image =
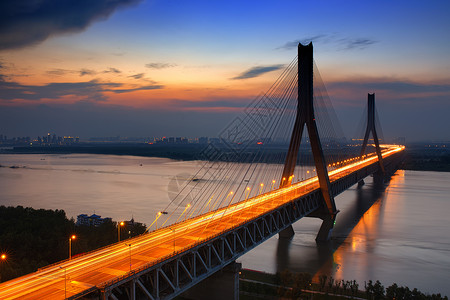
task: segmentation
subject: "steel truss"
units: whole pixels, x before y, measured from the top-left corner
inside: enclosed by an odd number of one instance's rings
[[[308,194],[289,202],[242,225],[236,227],[195,245],[191,248],[150,266],[131,271],[128,275],[109,282],[85,292],[92,292],[89,298],[99,298],[104,300],[139,299],[170,299],[182,293],[201,281],[233,262],[241,256],[302,218],[313,214],[317,211],[325,208],[324,204],[323,195],[320,189],[316,189]],[[366,177],[379,171],[379,166],[377,162],[331,183],[331,190],[334,197]],[[385,166],[393,172],[395,170],[401,154],[391,156],[384,160]],[[80,298],[81,294],[71,297],[71,299]]]
[[[115,300],[124,299],[170,299],[180,294],[204,279],[231,263],[244,254],[303,217],[318,209],[323,202],[320,190],[315,190],[307,195],[292,201],[270,212],[256,218],[240,226],[230,230],[193,247],[166,260],[142,270],[131,272],[130,276],[106,284],[100,288],[100,299],[111,299]]]

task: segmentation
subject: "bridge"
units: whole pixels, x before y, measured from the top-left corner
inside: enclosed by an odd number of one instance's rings
[[[167,209],[158,213],[148,233],[103,248],[44,268],[34,273],[0,284],[0,299],[171,299],[187,291],[214,274],[228,269],[232,279],[238,275],[233,268],[235,260],[278,233],[281,238],[293,236],[292,224],[304,217],[321,218],[323,222],[316,239],[320,243],[329,240],[338,212],[333,198],[355,184],[362,185],[364,178],[372,174],[377,181],[383,181],[395,172],[404,152],[404,146],[383,144],[379,142],[376,120],[374,94],[369,94],[366,132],[362,144],[353,148],[362,149],[355,155],[341,155],[334,161],[326,156],[319,137],[319,130],[316,122],[318,107],[314,101],[312,44],[305,46],[299,44],[298,61],[292,63],[270,91],[261,96],[255,105],[246,109],[252,112],[239,119],[237,128],[233,122],[222,134],[225,146],[217,147],[211,144],[204,152],[208,159],[215,161],[222,167],[214,169],[212,163],[205,163],[203,170],[189,180]],[[288,152],[283,156],[284,164],[273,164],[274,150],[260,153],[257,145],[266,144],[271,140],[266,134],[276,125],[290,134]],[[299,153],[302,141],[311,147],[311,162],[297,177],[295,172],[301,160]],[[283,126],[278,119],[286,115],[274,113],[281,110],[279,101],[289,101],[295,99],[295,109],[283,109],[293,115],[289,127]],[[223,282],[223,287],[232,291],[236,281]],[[309,140],[301,137],[306,127]],[[371,132],[373,136],[373,144],[368,140]],[[332,144],[333,139],[327,138],[327,144]],[[245,157],[244,161],[238,161],[236,157]],[[212,182],[220,182],[213,189]],[[366,154],[369,147],[375,150]],[[299,92],[292,98],[293,91]],[[267,176],[274,169],[279,170]]]

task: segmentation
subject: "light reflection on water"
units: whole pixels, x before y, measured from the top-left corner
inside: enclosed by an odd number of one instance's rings
[[[423,292],[450,295],[448,280],[450,276],[450,222],[447,216],[450,211],[450,173],[404,171],[399,169],[386,188],[376,187],[370,179],[366,180],[366,184],[361,190],[354,186],[336,198],[337,207],[342,211],[338,215],[332,242],[325,244],[317,245],[314,240],[320,226],[320,220],[305,218],[294,224],[295,235],[291,241],[273,238],[241,258],[245,267],[271,272],[281,271],[287,269],[292,271],[313,273],[316,280],[322,273],[337,279],[357,280],[363,289],[365,280],[380,280],[385,287],[395,283],[412,288],[416,287]]]
[[[312,273],[316,278],[321,274],[331,275],[335,278],[350,280],[356,279],[363,288],[365,280],[380,280],[386,287],[394,282],[427,292],[450,295],[450,286],[446,283],[450,277],[450,222],[448,216],[450,209],[450,173],[398,171],[386,187],[375,187],[370,177],[361,190],[354,186],[336,198],[337,207],[341,211],[338,215],[332,243],[317,245],[314,240],[321,223],[319,219],[305,218],[294,224],[295,235],[292,240],[280,240],[275,236],[239,259],[244,267],[269,272],[281,271],[285,269]],[[28,168],[0,168],[0,205],[18,205],[52,209],[64,209],[70,218],[82,213],[94,213],[120,220],[134,218],[138,221],[150,224],[158,211],[162,210],[170,201],[168,186],[171,179],[177,174],[190,174],[199,167],[197,162],[183,162],[160,158],[94,155],[0,155],[0,165],[24,166]]]

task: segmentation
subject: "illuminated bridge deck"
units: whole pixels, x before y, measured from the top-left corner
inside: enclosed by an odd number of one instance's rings
[[[274,190],[232,205],[227,208],[222,208],[154,231],[80,256],[45,268],[37,272],[0,284],[0,299],[63,299],[83,294],[101,287],[168,259],[210,239],[250,221],[291,201],[319,189],[318,177],[313,178],[293,184],[281,189]],[[332,183],[351,174],[365,169],[378,163],[376,155],[358,161],[352,162],[329,172],[330,183]],[[404,146],[392,146],[383,150],[383,160],[404,150]]]

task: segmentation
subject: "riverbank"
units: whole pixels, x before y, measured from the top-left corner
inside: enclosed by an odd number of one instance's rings
[[[320,276],[318,282],[313,282],[311,273],[292,273],[289,271],[273,274],[247,269],[242,269],[239,279],[240,299],[278,299],[282,298],[297,299],[331,299],[356,299],[360,300],[365,299],[431,299],[435,300],[442,299],[448,300],[448,296],[441,296],[441,294],[425,294],[415,288],[411,289],[408,287],[399,286],[395,283],[385,288],[378,280],[374,282],[370,281],[365,284],[363,291],[355,280],[336,280],[332,277]]]
[[[9,154],[94,154],[117,155],[127,155],[141,157],[154,157],[167,158],[182,161],[202,160],[209,159],[208,154],[207,147],[212,147],[217,150],[222,151],[230,151],[226,148],[222,148],[221,144],[207,146],[210,144],[145,144],[141,143],[91,144],[87,143],[78,145],[64,146],[28,146],[12,147],[1,149],[0,153]],[[450,147],[431,147],[427,144],[414,144],[407,147],[405,151],[405,158],[399,169],[405,170],[450,172]],[[268,163],[279,163],[279,157],[287,150],[281,145],[273,145],[268,148],[266,158]],[[258,149],[249,148],[245,150],[249,160],[252,161],[252,152],[256,153]],[[308,156],[308,154],[304,154],[302,159],[306,161],[313,161]],[[239,157],[240,162],[245,161],[245,157]],[[228,160],[234,157],[226,156]]]

